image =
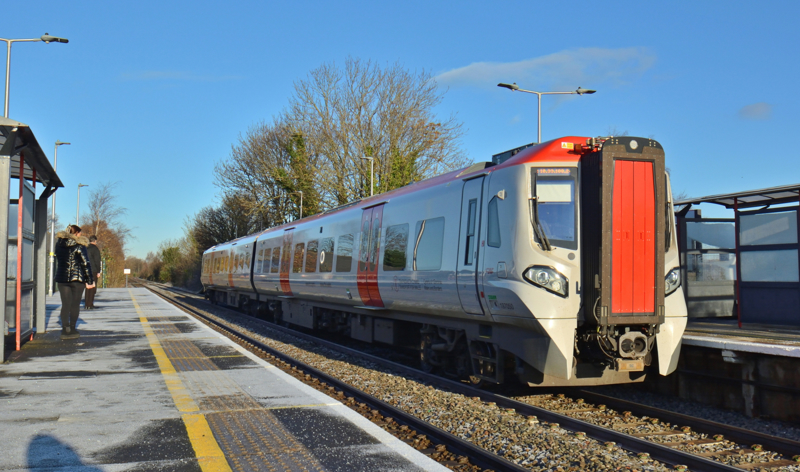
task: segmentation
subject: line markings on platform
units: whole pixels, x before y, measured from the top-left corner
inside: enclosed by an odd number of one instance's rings
[[[184,385],[174,367],[165,352],[131,290],[129,288],[129,293],[151,348],[155,356],[164,380],[178,410],[182,412],[182,419],[199,464],[203,472],[233,472],[216,440],[205,416],[200,413],[190,413],[199,411],[199,408]]]

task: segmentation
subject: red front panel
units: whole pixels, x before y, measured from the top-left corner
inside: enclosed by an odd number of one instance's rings
[[[655,194],[652,162],[617,160],[614,165],[613,209],[612,276],[612,313],[655,313],[655,308],[655,200]]]
[[[280,279],[281,290],[285,296],[293,296],[290,286],[290,282],[289,278],[291,261],[293,233],[291,229],[284,232],[283,241],[283,247],[281,257],[279,277]]]

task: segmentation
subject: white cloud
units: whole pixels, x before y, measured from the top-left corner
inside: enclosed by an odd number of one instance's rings
[[[521,61],[504,63],[490,62],[480,62],[441,73],[435,78],[440,84],[452,86],[495,86],[500,82],[517,82],[523,88],[537,89],[556,87],[571,90],[581,86],[587,88],[595,88],[605,84],[624,84],[638,77],[652,66],[657,58],[653,53],[644,48],[623,48],[615,49],[593,48],[568,50]]]
[[[771,118],[772,109],[772,105],[764,102],[760,102],[748,105],[741,108],[738,113],[739,117],[743,119],[754,120],[766,120]]]
[[[237,76],[200,76],[190,72],[182,71],[139,71],[120,74],[123,80],[147,81],[148,80],[170,80],[197,81],[214,82],[241,79]]]

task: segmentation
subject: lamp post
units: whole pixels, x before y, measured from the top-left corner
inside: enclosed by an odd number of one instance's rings
[[[370,161],[370,179],[371,183],[370,192],[370,196],[374,196],[374,157],[360,157],[360,159],[365,159]]]
[[[83,184],[79,183],[78,185],[77,196],[77,200],[76,221],[76,226],[79,226],[79,216],[80,196],[80,191],[81,187],[88,187],[88,185]]]
[[[54,253],[55,231],[54,227],[55,221],[55,215],[56,195],[55,190],[52,195],[51,227],[50,264],[49,296],[52,296],[54,292]],[[57,171],[57,153],[59,145],[69,145],[72,143],[56,141],[54,153],[54,171]]]
[[[496,86],[509,89],[513,91],[518,91],[527,93],[536,94],[538,98],[538,127],[537,144],[542,142],[541,135],[541,95],[560,94],[576,94],[580,95],[587,94],[594,94],[596,90],[578,88],[577,90],[568,92],[539,92],[522,89],[515,83],[511,84],[504,83],[500,83]]]
[[[47,33],[39,38],[25,39],[10,39],[0,38],[0,41],[3,41],[7,43],[7,60],[6,69],[5,94],[4,117],[8,118],[9,104],[10,69],[10,63],[11,45],[15,42],[37,42],[42,41],[49,45],[50,42],[69,43],[68,39],[52,36]]]
[[[300,204],[299,219],[302,219],[303,211],[303,192],[301,191],[297,191],[295,192],[290,193],[287,195],[299,194],[300,196]]]

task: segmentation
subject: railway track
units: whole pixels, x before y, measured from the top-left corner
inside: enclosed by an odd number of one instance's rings
[[[249,324],[261,324],[275,330],[351,356],[359,356],[375,364],[468,399],[481,402],[497,412],[497,416],[510,423],[518,422],[553,433],[566,434],[579,449],[581,441],[594,440],[610,451],[621,450],[636,458],[645,470],[731,471],[738,470],[800,470],[799,458],[788,459],[800,452],[800,443],[669,412],[582,390],[568,390],[568,395],[531,395],[511,398],[432,375],[324,340],[284,328],[231,311]],[[220,330],[236,333],[242,343],[259,353],[264,353],[304,380],[309,380],[341,399],[401,438],[452,468],[459,470],[530,470],[529,465],[516,463],[476,445],[473,437],[468,441],[407,413],[403,409],[369,394],[267,345],[255,336],[244,334],[221,319],[149,285],[148,288]],[[602,464],[577,463],[572,470],[603,469]],[[192,304],[207,303],[196,298]],[[513,458],[506,447],[504,455]],[[432,448],[431,442],[440,444]]]

